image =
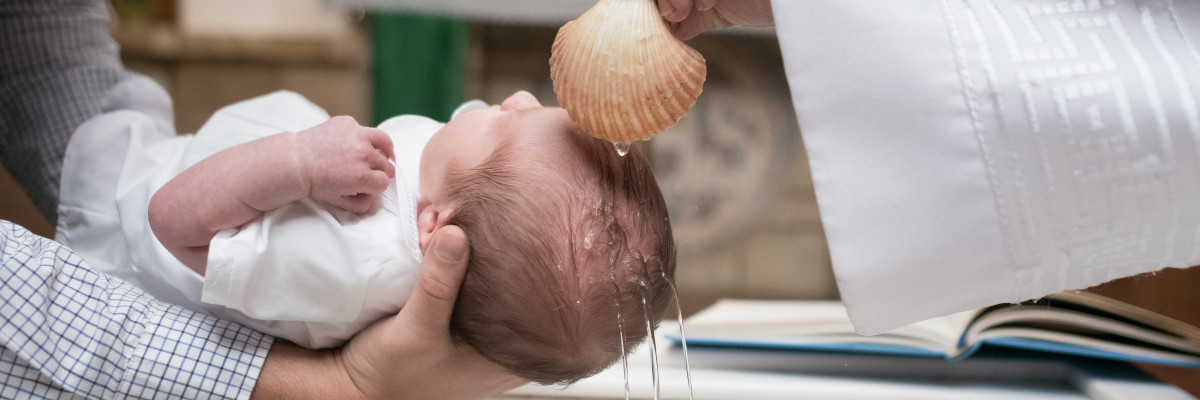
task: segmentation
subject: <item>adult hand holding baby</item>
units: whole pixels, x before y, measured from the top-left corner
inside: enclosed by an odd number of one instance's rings
[[[392,140],[380,129],[360,126],[352,117],[340,116],[295,134],[292,138],[292,154],[311,197],[355,213],[367,212],[375,205],[380,194],[388,187],[390,179],[394,177],[395,167],[389,160],[394,157]]]
[[[449,332],[450,319],[459,289],[466,273],[469,248],[465,233],[458,226],[447,226],[436,231],[429,255],[423,259],[416,286],[409,301],[396,316],[379,321],[353,338],[345,347],[334,351],[311,352],[291,344],[277,342],[271,352],[255,390],[255,398],[469,399],[482,398],[500,393],[525,383],[501,367],[487,360],[468,345],[454,340]]]

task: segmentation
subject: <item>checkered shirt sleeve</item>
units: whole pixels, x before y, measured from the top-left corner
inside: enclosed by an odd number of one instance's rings
[[[11,222],[0,221],[0,319],[0,398],[68,398],[113,399],[121,398],[186,399],[213,398],[248,399],[273,339],[251,329],[155,300],[152,296],[127,283],[91,270],[81,258],[56,242],[35,235]]]

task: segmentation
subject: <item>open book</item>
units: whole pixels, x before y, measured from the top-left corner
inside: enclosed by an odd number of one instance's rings
[[[1025,303],[1001,305],[922,321],[875,336],[856,335],[842,303],[834,301],[773,301],[724,299],[684,321],[687,345],[705,345],[897,354],[944,357],[954,359],[966,357],[983,345],[1000,346],[1118,360],[1148,362],[1200,368],[1200,328],[1170,318],[1144,309],[1088,292],[1068,291]],[[680,341],[677,329],[665,335],[671,340]]]

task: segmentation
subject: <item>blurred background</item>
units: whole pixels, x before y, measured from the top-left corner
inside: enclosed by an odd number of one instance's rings
[[[282,89],[298,92],[334,115],[349,115],[370,126],[398,114],[421,114],[444,122],[454,108],[469,98],[498,103],[517,90],[529,90],[546,105],[557,105],[549,76],[548,57],[557,27],[583,13],[595,0],[524,0],[473,2],[458,0],[111,0],[116,15],[112,32],[127,67],[154,78],[169,91],[175,103],[177,132],[192,133],[220,106]],[[837,292],[802,142],[783,70],[777,41],[772,30],[731,29],[709,33],[688,42],[708,59],[708,78],[698,104],[677,125],[643,144],[669,206],[679,247],[677,281],[685,314],[690,314],[723,297],[805,299],[837,299]],[[1200,269],[1192,268],[1117,280],[1093,290],[1200,325],[1200,310],[1176,299],[1195,299]],[[0,170],[0,216],[52,238],[53,225],[41,217],[6,172]],[[1192,387],[1193,393],[1200,392],[1200,373],[1150,365],[1152,372]]]

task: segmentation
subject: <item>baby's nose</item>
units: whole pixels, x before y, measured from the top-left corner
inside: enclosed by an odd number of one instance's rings
[[[531,93],[522,90],[515,93],[506,99],[501,105],[501,111],[509,111],[529,109],[538,107],[542,107],[540,103]]]

